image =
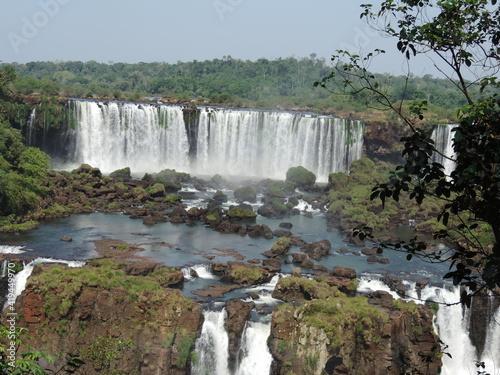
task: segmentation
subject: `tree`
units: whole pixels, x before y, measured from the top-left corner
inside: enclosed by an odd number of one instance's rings
[[[451,256],[445,252],[425,253],[427,245],[416,238],[409,242],[379,243],[380,250],[390,248],[407,252],[408,260],[414,255],[426,257],[433,261],[451,261],[450,271],[443,277],[452,279],[455,285],[463,282],[470,287],[471,293],[462,292],[462,302],[470,305],[471,294],[485,288],[492,289],[500,286],[500,101],[498,91],[500,85],[496,76],[500,69],[500,11],[495,0],[389,0],[382,2],[378,10],[369,4],[364,4],[361,16],[372,26],[384,34],[395,39],[396,48],[404,55],[409,67],[416,56],[424,54],[431,55],[437,69],[459,89],[468,104],[458,109],[459,124],[454,130],[455,171],[446,177],[443,166],[432,161],[432,155],[437,152],[429,133],[420,128],[428,105],[428,100],[398,101],[391,96],[387,86],[368,71],[370,61],[386,51],[378,49],[363,56],[340,51],[332,57],[334,71],[314,85],[356,96],[365,95],[368,103],[394,111],[409,129],[411,135],[402,138],[404,163],[393,172],[389,181],[375,186],[370,199],[380,198],[383,205],[388,197],[397,200],[405,192],[419,204],[430,195],[442,199],[443,208],[437,219],[447,228],[435,233],[435,238],[447,241],[453,249]],[[361,237],[372,237],[365,227],[354,232]],[[473,86],[480,86],[479,95],[473,94]],[[407,83],[412,75],[408,70]],[[341,85],[332,88],[336,82]]]

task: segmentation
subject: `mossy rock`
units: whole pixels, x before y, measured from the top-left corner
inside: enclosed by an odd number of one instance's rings
[[[125,167],[125,168],[120,169],[113,171],[115,172],[110,173],[110,177],[118,179],[122,179],[124,181],[128,181],[132,179],[131,175],[131,171],[129,167]]]
[[[189,181],[191,177],[188,173],[180,172],[175,171],[177,170],[171,169],[165,169],[154,175],[155,178],[161,179],[166,182],[174,182],[176,183],[185,182]]]
[[[214,200],[219,203],[226,202],[228,201],[228,198],[226,194],[220,190],[217,190],[214,194],[212,198]]]
[[[298,167],[293,167],[289,168],[286,174],[286,181],[294,183],[296,187],[301,188],[306,188],[310,187],[314,185],[316,181],[316,175],[312,172],[301,166],[296,166]]]
[[[165,182],[160,179],[160,182],[164,185],[166,193],[167,192],[175,192],[181,190],[182,187],[180,183],[176,182]]]
[[[285,237],[281,237],[272,245],[271,250],[272,254],[282,254],[286,253],[290,249],[292,241],[291,238]]]
[[[155,184],[146,188],[146,192],[152,197],[164,197],[166,192],[165,186],[163,184],[159,183],[155,183]]]
[[[256,202],[257,196],[254,188],[250,186],[246,186],[248,187],[242,187],[235,190],[234,191],[234,195],[235,199],[239,201]]]
[[[93,167],[87,164],[82,164],[81,166],[71,171],[73,172],[70,173],[75,174],[80,174],[84,173],[87,174],[91,174],[91,172],[93,169]]]
[[[266,274],[265,276],[261,268],[249,265],[242,265],[238,266],[231,267],[229,274],[229,278],[234,282],[240,284],[251,285],[262,282],[266,279]]]
[[[257,214],[251,210],[246,210],[239,207],[231,207],[226,215],[230,217],[230,218],[239,219],[255,219],[257,216]]]
[[[165,203],[174,203],[179,202],[181,201],[183,197],[180,195],[171,193],[166,196],[163,201]]]

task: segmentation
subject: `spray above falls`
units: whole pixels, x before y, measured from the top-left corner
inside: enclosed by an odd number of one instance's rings
[[[283,179],[288,168],[301,165],[315,173],[319,181],[326,181],[329,173],[348,171],[351,163],[362,156],[364,124],[358,121],[293,112],[245,110],[202,107],[193,109],[179,106],[114,102],[104,102],[72,100],[69,106],[73,148],[72,154],[67,156],[67,160],[73,164],[87,163],[107,172],[126,167],[137,173],[156,172],[167,168],[194,174],[236,176]]]

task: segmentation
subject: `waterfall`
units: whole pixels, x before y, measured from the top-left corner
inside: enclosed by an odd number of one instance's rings
[[[229,368],[229,340],[225,325],[227,314],[225,309],[218,311],[212,311],[208,310],[204,312],[204,322],[200,336],[197,340],[195,346],[195,353],[197,353],[197,358],[193,362],[191,372],[194,375],[231,375]],[[264,322],[258,322],[248,321],[245,326],[242,337],[240,347],[239,362],[236,367],[235,375],[269,374],[272,361],[273,360],[267,345],[267,340],[270,334],[270,317]]]
[[[13,281],[14,285],[11,292],[13,296],[9,296],[4,305],[4,309],[9,305],[15,303],[16,298],[24,291],[28,279],[31,275],[33,270],[36,265],[46,263],[62,263],[74,268],[83,266],[86,263],[83,261],[72,261],[62,260],[47,258],[37,258],[24,266],[23,270],[22,270],[15,274]],[[9,291],[10,293],[10,286]]]
[[[137,173],[156,172],[168,168],[195,174],[237,176],[283,179],[289,167],[301,165],[315,173],[318,181],[327,181],[329,172],[348,172],[351,163],[362,156],[364,126],[362,122],[300,113],[269,111],[199,108],[198,124],[188,131],[182,107],[178,106],[75,100],[69,106],[75,129],[75,149],[70,158],[74,164],[87,163],[107,172],[126,167]]]
[[[7,276],[7,266],[9,262],[7,261],[9,260],[3,260],[1,268],[1,273],[0,278],[5,278],[3,277]]]
[[[34,134],[36,131],[36,107],[33,107],[32,112],[31,110],[30,116],[27,123],[26,138],[26,142],[28,146],[32,146],[34,143]]]
[[[269,374],[270,369],[273,358],[268,348],[267,341],[271,330],[270,322],[265,323],[261,322],[247,322],[242,338],[241,347],[240,351],[242,358],[237,370],[236,375],[249,375],[260,374],[264,375]]]
[[[185,170],[189,168],[188,152],[189,148],[187,134],[184,126],[183,115],[181,107],[169,106],[157,106],[142,104],[110,102],[106,104],[90,101],[75,101],[73,110],[76,123],[76,146],[73,160],[78,163],[86,163],[99,168],[105,172],[109,172],[126,167],[138,172],[157,172],[168,167],[180,170]]]
[[[219,311],[204,311],[204,321],[201,333],[195,344],[195,353],[197,353],[197,358],[192,365],[191,373],[194,375],[207,375],[205,374],[229,375],[228,364],[228,347],[229,341],[227,333],[224,326],[227,316],[226,309]]]
[[[183,275],[186,280],[191,280],[195,277],[197,277],[203,279],[213,279],[215,278],[213,274],[212,275],[211,265],[209,264],[201,264],[193,266],[182,268]],[[194,272],[195,276],[192,276]]]
[[[347,172],[352,161],[361,158],[363,141],[363,124],[359,121],[344,120],[328,117],[316,117],[287,112],[260,111],[248,110],[215,109],[202,108],[200,116],[199,131],[197,145],[197,172],[201,173],[208,170],[227,175],[240,175],[244,173],[249,176],[265,177],[284,179],[287,168],[300,165],[314,172],[320,181],[326,181],[330,172]]]
[[[477,373],[476,360],[476,349],[469,338],[470,310],[458,303],[460,299],[460,286],[450,288],[433,286],[428,285],[419,292],[416,288],[416,282],[404,281],[406,300],[412,300],[416,303],[422,304],[428,301],[439,302],[439,309],[434,319],[434,328],[443,343],[448,346],[443,351],[450,354],[451,358],[447,355],[442,356],[443,365],[440,375],[468,375]],[[485,363],[487,372],[492,375],[500,375],[500,308],[498,308],[494,316],[489,323],[488,335],[484,352],[480,360]],[[401,298],[398,293],[394,292],[383,281],[365,276],[360,279],[358,290],[359,294],[379,290],[388,291],[394,298]]]
[[[431,137],[435,143],[435,148],[440,152],[446,156],[450,158],[454,158],[453,141],[454,134],[453,129],[458,125],[454,124],[448,125],[441,125],[436,127],[433,131]],[[455,162],[444,157],[444,156],[437,154],[433,154],[433,161],[443,165],[445,175],[449,177],[451,173],[455,168]]]

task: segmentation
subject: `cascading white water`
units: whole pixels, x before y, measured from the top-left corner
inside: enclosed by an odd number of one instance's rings
[[[420,304],[430,301],[439,302],[439,309],[434,320],[434,328],[443,343],[448,346],[443,350],[450,354],[451,358],[447,355],[442,356],[443,365],[440,375],[469,375],[477,373],[476,360],[476,349],[469,338],[469,310],[460,304],[460,287],[451,288],[431,286],[427,286],[418,293],[415,282],[405,281],[406,290],[404,299],[413,301]],[[485,362],[486,368],[490,375],[500,375],[500,308],[496,311],[495,319],[490,320],[485,349],[481,361]],[[395,298],[402,298],[399,294],[391,290],[383,281],[367,277],[362,277],[358,285],[358,292],[363,293],[379,290],[387,291]]]
[[[348,171],[352,162],[362,156],[364,126],[362,122],[335,118],[306,116],[299,113],[243,110],[200,108],[196,135],[188,135],[181,106],[175,106],[109,102],[79,101],[71,101],[75,126],[76,148],[72,160],[74,164],[86,163],[108,172],[128,166],[134,172],[156,172],[168,168],[192,173],[208,175],[218,174],[236,176],[283,179],[289,167],[301,165],[315,173],[318,181],[327,181],[329,173]],[[190,141],[189,136],[197,138]]]
[[[247,322],[242,338],[241,347],[241,354],[242,358],[235,375],[251,375],[260,374],[264,375],[269,374],[271,365],[273,358],[268,348],[267,341],[270,334],[270,326],[269,322],[265,323],[261,322]]]
[[[195,277],[192,274],[193,271],[195,273],[196,277],[203,279],[213,279],[215,278],[211,271],[211,265],[209,264],[199,264],[201,265],[197,265],[189,267],[182,268],[183,275],[186,280],[191,280]]]
[[[361,158],[363,141],[363,124],[359,121],[354,121],[325,117],[307,117],[300,114],[283,112],[220,109],[216,110],[203,108],[200,116],[197,145],[197,167],[199,173],[210,171],[228,175],[244,175],[284,179],[287,168],[300,165],[314,172],[320,181],[326,181],[329,173],[342,171],[347,172],[352,161]]]
[[[454,124],[447,125],[441,125],[436,127],[433,131],[431,137],[435,143],[434,145],[436,149],[444,155],[444,156],[437,154],[433,154],[433,161],[441,164],[444,168],[444,172],[446,176],[450,176],[451,172],[455,169],[455,163],[452,159],[454,158],[455,154],[453,148],[453,142],[454,134],[453,129],[458,125]]]
[[[27,123],[26,138],[26,142],[28,146],[30,146],[34,144],[34,135],[35,129],[36,123],[35,125],[36,119],[36,107],[33,107],[32,112],[31,110],[30,116]]]
[[[442,375],[464,375],[475,374],[477,370],[475,364],[476,354],[476,350],[469,337],[469,310],[458,303],[460,300],[460,289],[458,286],[451,289],[427,286],[421,291],[421,301],[429,300],[441,303],[438,311],[435,317],[434,324],[435,329],[439,336],[441,341],[447,346],[444,351],[450,354],[451,358],[447,355],[442,356],[443,366],[441,372]]]
[[[187,170],[189,166],[188,154],[189,146],[181,107],[144,105],[129,103],[119,103],[111,102],[106,104],[90,101],[73,101],[76,121],[76,145],[74,161],[78,163],[86,163],[99,168],[105,172],[111,172],[119,168],[130,167],[132,171],[149,172],[157,172],[168,167],[180,170]]]
[[[226,375],[230,375],[228,368],[228,349],[229,341],[227,333],[224,326],[227,316],[226,309],[219,311],[204,311],[204,321],[201,333],[195,344],[195,353],[197,353],[197,359],[193,362],[191,372],[194,375],[204,375],[209,374]]]
[[[3,254],[21,254],[25,252],[24,247],[25,246],[18,246],[4,245],[0,245],[0,253]]]

